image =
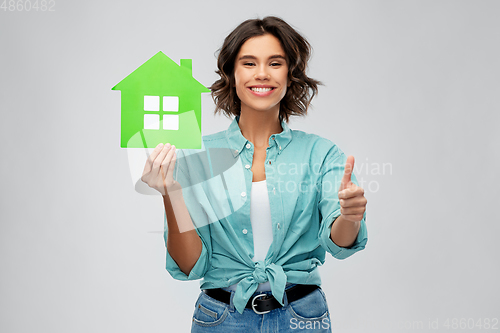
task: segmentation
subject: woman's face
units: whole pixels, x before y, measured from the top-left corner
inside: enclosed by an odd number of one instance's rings
[[[279,113],[280,102],[286,94],[288,83],[288,66],[286,62],[285,53],[278,39],[269,33],[263,35],[254,37],[246,41],[241,47],[236,59],[234,70],[235,86],[237,95],[241,101],[241,112],[245,112],[249,110],[264,112],[274,112]]]

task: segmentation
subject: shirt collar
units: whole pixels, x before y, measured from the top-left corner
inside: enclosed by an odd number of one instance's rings
[[[226,136],[233,154],[233,156],[239,155],[244,148],[248,141],[242,134],[240,128],[238,124],[240,116],[236,116],[233,120],[226,132]],[[278,150],[278,154],[282,152],[290,142],[292,139],[292,132],[291,130],[283,119],[281,119],[281,125],[282,129],[283,129],[281,133],[271,135],[269,139],[269,143],[270,147],[275,141]]]

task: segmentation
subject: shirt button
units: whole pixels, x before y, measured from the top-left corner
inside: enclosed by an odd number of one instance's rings
[[[241,195],[243,197],[247,196],[246,195],[246,192],[242,192]]]
[[[250,165],[248,164],[244,166],[246,167],[244,168],[249,169],[250,167]]]
[[[239,151],[238,150],[234,150],[235,154],[238,154]]]
[[[280,151],[281,150],[281,146],[279,146]]]
[[[251,144],[247,143],[246,146],[247,149],[250,149],[251,148]]]
[[[246,229],[244,229],[242,230],[243,234],[247,234],[248,232],[248,230]]]
[[[271,164],[271,161],[269,161],[269,164]]]
[[[274,136],[272,139],[275,140]]]
[[[277,226],[277,229],[280,229],[280,224],[278,222]]]

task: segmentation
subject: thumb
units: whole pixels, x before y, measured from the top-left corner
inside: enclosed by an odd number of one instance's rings
[[[347,158],[344,173],[341,183],[339,191],[346,189],[351,181],[351,176],[354,166],[354,161],[355,163],[354,157],[350,155]]]

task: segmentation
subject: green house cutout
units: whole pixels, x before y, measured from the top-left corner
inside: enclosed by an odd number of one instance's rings
[[[160,51],[111,89],[121,91],[121,148],[154,148],[160,143],[170,143],[179,148],[188,149],[201,149],[201,93],[211,92],[192,76],[192,59],[180,59],[180,66]]]

